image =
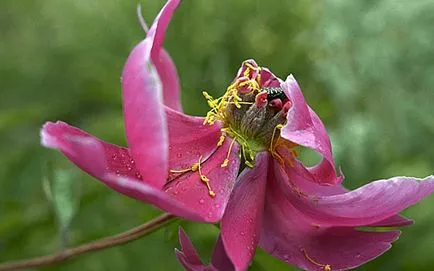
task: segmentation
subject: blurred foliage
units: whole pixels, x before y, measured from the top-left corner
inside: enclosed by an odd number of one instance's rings
[[[295,74],[310,104],[322,118],[331,133],[337,161],[346,175],[346,185],[353,188],[372,180],[399,175],[425,176],[433,173],[434,97],[434,62],[432,58],[434,14],[434,0],[400,0],[324,0],[267,0],[222,0],[192,1],[184,0],[169,28],[165,46],[176,62],[183,88],[182,99],[185,111],[192,114],[202,115],[208,110],[200,91],[205,89],[217,96],[229,84],[243,59],[254,58],[284,79],[289,72]],[[61,1],[3,0],[0,4],[0,151],[0,262],[54,252],[58,247],[56,219],[42,189],[43,169],[47,161],[53,161],[55,167],[79,175],[74,180],[82,184],[79,210],[70,226],[70,244],[74,245],[128,229],[157,215],[159,210],[119,195],[78,171],[59,154],[39,146],[39,129],[44,121],[62,119],[111,142],[124,144],[119,76],[128,53],[143,36],[135,15],[136,1],[106,0],[65,0]],[[42,270],[182,270],[174,257],[173,248],[177,246],[176,225],[128,245],[81,257],[73,261]],[[359,270],[431,270],[433,265],[434,233],[431,229],[434,201],[433,196],[404,213],[417,221],[415,226],[403,229],[403,234],[391,251]],[[206,260],[209,255],[218,230],[215,226],[181,222]],[[259,251],[250,270],[296,270]],[[145,18],[150,23],[163,4],[162,0],[142,1]]]

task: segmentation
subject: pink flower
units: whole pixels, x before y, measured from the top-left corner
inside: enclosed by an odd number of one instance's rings
[[[122,90],[126,136],[129,148],[125,148],[107,143],[63,122],[46,123],[41,131],[42,145],[59,150],[80,168],[116,191],[187,219],[213,223],[221,220],[221,236],[217,244],[213,268],[226,271],[228,259],[235,270],[246,270],[253,257],[257,244],[276,257],[306,270],[343,270],[357,266],[374,258],[384,252],[399,235],[399,231],[381,232],[369,232],[356,230],[361,226],[375,227],[408,225],[412,222],[396,214],[434,191],[434,177],[423,180],[401,177],[373,182],[354,191],[346,191],[340,184],[343,178],[336,176],[329,137],[319,117],[306,103],[297,82],[291,75],[284,82],[267,69],[259,66],[252,60],[245,61],[222,97],[215,99],[205,92],[204,95],[211,109],[205,118],[187,116],[180,111],[178,77],[172,60],[162,48],[165,32],[172,16],[181,0],[169,0],[154,22],[145,39],[134,48],[127,60],[122,76]],[[297,158],[297,147],[307,147],[319,153],[324,158],[317,166],[306,168]],[[184,265],[201,265],[194,256],[185,236],[181,234],[184,251],[177,254]],[[239,166],[244,168],[238,177]]]

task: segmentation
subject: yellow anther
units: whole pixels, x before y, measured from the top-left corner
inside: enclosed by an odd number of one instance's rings
[[[229,160],[227,159],[225,159],[223,163],[222,162],[221,167],[225,167],[228,166]]]
[[[229,148],[228,151],[226,158],[221,165],[222,169],[224,167],[227,167],[229,162],[229,159],[234,142],[235,144],[236,139],[234,138],[231,143]]]
[[[302,252],[303,252],[306,259],[313,264],[317,266],[322,267],[324,271],[332,271],[331,265],[327,264],[322,264],[317,262],[310,257],[305,249],[303,247]]]
[[[205,91],[202,92],[202,93],[206,99],[210,100],[214,100],[212,99],[214,98]]]
[[[274,129],[272,135],[270,146],[270,149],[269,149],[272,154],[273,154],[277,153],[275,152],[275,148],[276,146],[274,144],[276,133],[277,130],[279,130],[283,128],[283,125],[282,124],[278,124]],[[276,138],[276,142],[278,139],[279,138]],[[280,137],[280,135],[277,136]]]
[[[256,80],[259,86],[260,84],[261,86],[261,74],[259,73],[256,79]]]
[[[191,170],[193,171],[197,171],[199,167],[199,163],[196,163],[192,165]]]
[[[170,173],[183,173],[191,171],[197,171],[200,165],[199,163],[195,163],[189,168],[177,170],[170,170]]]
[[[202,155],[199,159],[198,165],[198,169],[200,177],[200,180],[207,186],[208,192],[208,193],[211,197],[215,197],[216,194],[215,193],[211,188],[210,183],[209,185],[210,180],[203,174],[202,173],[200,164],[201,164]]]
[[[250,67],[246,65],[247,67],[243,74],[245,77],[248,77],[250,72]]]
[[[247,62],[245,62],[244,65],[249,68],[256,71],[257,69],[258,71],[259,67],[255,67],[251,64]]]
[[[217,142],[217,146],[222,146],[225,140],[225,135],[222,134],[219,139],[218,144]]]

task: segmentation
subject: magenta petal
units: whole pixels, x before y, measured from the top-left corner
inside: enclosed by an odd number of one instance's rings
[[[125,195],[147,203],[151,203],[157,207],[171,213],[184,218],[194,220],[201,220],[201,217],[193,210],[188,210],[185,205],[172,198],[164,192],[146,184],[137,177],[140,176],[138,172],[134,167],[134,163],[131,159],[127,150],[104,142],[76,128],[61,122],[53,123],[47,122],[41,131],[42,143],[46,147],[58,149],[75,164],[80,168],[116,191]]]
[[[167,2],[160,12],[157,17],[154,21],[153,24],[147,34],[147,38],[152,39],[152,44],[151,55],[153,60],[157,58],[159,54],[163,44],[167,28],[172,18],[174,12],[177,8],[181,1],[182,0],[168,0]]]
[[[288,202],[277,184],[271,181],[268,186],[260,245],[265,250],[272,255],[292,265],[295,265],[304,270],[324,271],[327,265],[334,271],[351,269],[356,267],[377,257],[386,251],[391,247],[391,243],[397,239],[399,235],[400,231],[382,232],[364,232],[358,231],[350,227],[325,227],[317,224],[295,208]]]
[[[195,265],[190,263],[188,259],[182,252],[177,249],[175,249],[175,253],[178,260],[182,265],[186,271],[207,271],[207,268],[203,265]]]
[[[318,195],[312,196],[306,193],[295,184],[303,183],[297,178],[301,177],[289,170],[285,173],[277,163],[275,163],[276,176],[279,181],[280,188],[286,195],[288,200],[298,209],[321,225],[348,226],[364,226],[378,223],[383,224],[385,219],[390,219],[406,208],[411,206],[434,192],[434,177],[432,176],[422,179],[407,177],[397,177],[387,180],[381,180],[369,183],[355,190],[340,194],[319,196]],[[405,219],[393,218],[398,225],[406,225],[412,222]]]
[[[214,270],[223,271],[230,271],[235,270],[234,266],[227,254],[225,249],[221,235],[219,235],[219,236],[214,247],[213,253],[212,256],[212,262],[211,260],[212,266],[216,269]]]
[[[214,247],[211,265],[205,266],[200,259],[195,249],[190,240],[183,230],[181,227],[179,230],[179,239],[181,246],[181,250],[175,250],[178,259],[187,271],[230,271],[235,270],[227,255],[224,248],[221,236],[219,236]]]
[[[368,225],[368,227],[399,227],[411,225],[415,222],[414,221],[410,219],[408,219],[400,215],[395,215],[393,216],[378,222]]]
[[[135,163],[130,154],[128,149],[104,142],[85,132],[75,127],[59,121],[55,123],[47,122],[43,127],[41,131],[41,136],[42,144],[46,147],[58,149],[75,164],[84,171],[96,178],[101,179],[107,174],[114,174],[134,179],[141,180],[142,176],[135,166]],[[99,148],[104,149],[101,154]]]
[[[217,148],[217,144],[221,135],[221,123],[217,122],[213,125],[203,125],[204,118],[188,116],[166,107],[166,113],[168,126],[169,142],[169,169],[173,170],[189,168],[195,163],[198,163],[200,156],[202,161],[206,160],[214,153]]]
[[[179,241],[181,246],[181,250],[180,253],[183,254],[183,258],[190,264],[188,265],[197,266],[203,265],[203,264],[200,259],[198,254],[195,249],[190,240],[182,228],[180,227],[178,232],[179,234]]]
[[[126,135],[129,146],[137,167],[147,182],[151,185],[157,188],[161,188],[166,181],[168,169],[167,158],[168,152],[166,120],[162,103],[162,96],[160,83],[157,75],[149,60],[150,40],[146,39],[133,49],[125,65],[122,77],[123,103]]]
[[[243,170],[235,187],[221,223],[222,238],[228,255],[237,270],[246,270],[254,255],[255,249],[258,244],[264,206],[265,195],[267,179],[267,174],[269,154],[266,151],[257,155],[256,159],[255,168]]]
[[[298,190],[300,192],[307,195],[316,197],[321,196],[329,196],[333,195],[344,194],[349,191],[340,184],[338,184],[331,186],[324,186],[309,180],[311,176],[307,169],[303,166],[301,162],[297,161],[293,161],[293,165],[284,167],[287,175],[288,175],[291,182]],[[395,226],[403,226],[410,225],[414,222],[399,215],[395,215],[384,220],[371,225],[368,225],[373,227],[386,226],[390,227]]]
[[[167,52],[162,48],[162,41],[158,42],[155,38],[155,30],[149,38],[150,38],[152,44],[152,48],[151,59],[157,70],[161,81],[163,86],[164,104],[169,107],[173,109],[178,111],[182,111],[180,100],[180,85],[177,71],[175,66],[171,58]],[[148,28],[146,23],[143,17],[141,12],[141,8],[140,3],[137,8],[137,12],[138,18],[142,27],[145,32],[148,32]],[[156,29],[160,31],[164,30],[163,34],[156,37],[164,40],[164,35],[165,29],[160,28]],[[158,20],[156,22],[158,25]]]
[[[331,148],[331,143],[326,130],[316,113],[308,106],[298,85],[294,77],[291,74],[282,85],[286,95],[288,96],[292,103],[292,106],[288,112],[287,117],[287,124],[281,129],[281,136],[286,139],[297,144],[314,150],[323,156],[323,160],[316,166],[309,170],[315,177],[316,182],[326,185],[333,185],[341,182],[342,178],[336,176],[333,158]]]
[[[164,104],[169,107],[175,110],[182,112],[182,108],[180,98],[180,85],[177,71],[175,65],[172,60],[168,53],[164,50],[160,50],[157,59],[152,58],[152,61],[156,68],[163,87],[163,94]]]
[[[201,215],[184,204],[173,198],[163,191],[148,185],[146,183],[134,181],[130,179],[113,175],[108,175],[101,179],[107,186],[127,196],[146,203],[150,203],[160,209],[185,219],[196,221],[202,221]]]
[[[229,149],[231,144],[230,140],[226,140],[209,159],[202,163],[201,168],[202,173],[210,180],[210,186],[215,193],[215,197],[211,197],[208,192],[207,186],[202,182],[198,171],[190,171],[181,175],[166,185],[165,190],[168,194],[182,202],[190,208],[201,214],[203,221],[210,222],[216,222],[220,220],[225,209],[235,182],[240,162],[239,154],[239,146],[235,141],[229,156],[229,163],[227,167],[221,167],[221,165],[229,153]]]

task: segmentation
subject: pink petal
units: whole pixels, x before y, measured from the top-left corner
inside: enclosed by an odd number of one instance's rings
[[[101,179],[101,181],[114,190],[127,196],[143,202],[151,204],[162,210],[188,220],[197,221],[203,221],[201,214],[175,199],[163,191],[149,185],[143,182],[139,182],[126,178],[113,175],[108,175]]]
[[[213,125],[203,125],[204,118],[188,116],[166,107],[166,113],[168,126],[169,142],[169,170],[183,169],[191,167],[193,164],[198,162],[200,157],[202,161],[206,161],[215,151],[217,148],[217,144],[221,135],[221,123],[217,122]]]
[[[162,83],[163,87],[163,96],[164,104],[169,107],[180,112],[183,112],[180,97],[180,85],[177,71],[175,65],[172,60],[168,53],[164,50],[160,50],[157,59],[152,58],[152,61],[156,68],[160,79]]]
[[[287,124],[282,128],[281,133],[282,137],[299,145],[310,148],[314,150],[323,156],[323,160],[316,166],[309,170],[315,177],[316,182],[326,185],[336,184],[341,182],[342,178],[336,176],[330,141],[326,129],[317,115],[307,104],[299,87],[294,77],[291,74],[282,85],[286,95],[288,96],[292,103],[292,106],[288,112],[287,117]]]
[[[174,13],[181,1],[182,0],[168,0],[154,21],[150,29],[147,34],[147,39],[152,39],[152,44],[151,55],[153,60],[157,58],[159,54],[163,44],[165,36],[166,31]]]
[[[180,100],[180,87],[178,75],[174,64],[171,58],[167,52],[161,47],[163,42],[165,33],[165,29],[157,26],[156,31],[163,32],[159,35],[156,36],[162,40],[157,43],[155,32],[149,37],[152,41],[152,50],[151,59],[158,72],[160,80],[161,80],[163,87],[164,104],[169,107],[173,109],[181,112],[182,108]],[[140,3],[137,8],[137,15],[141,25],[145,33],[149,31],[146,23],[143,17],[141,12],[141,8]],[[158,24],[158,20],[155,22]]]
[[[182,228],[180,227],[178,233],[179,231],[179,241],[181,245],[181,249],[180,253],[183,254],[183,258],[191,265],[197,265],[199,266],[204,264],[200,260],[199,256],[190,240]]]
[[[42,144],[46,147],[58,149],[63,153],[75,164],[84,171],[96,178],[101,178],[108,174],[113,174],[126,177],[133,179],[142,180],[142,176],[135,166],[135,162],[132,158],[128,149],[104,142],[85,132],[75,127],[71,126],[66,123],[58,121],[57,123],[48,122],[44,125],[41,131],[41,136]],[[102,147],[104,153],[98,153],[99,149],[95,149],[95,146]]]
[[[291,166],[285,165],[285,171],[294,186],[301,192],[307,195],[312,196],[329,196],[348,193],[348,190],[340,184],[338,184],[331,186],[324,186],[314,182],[310,181],[311,175],[301,162],[297,161],[293,161],[293,165]],[[385,226],[391,227],[392,226],[403,226],[410,225],[414,222],[398,215],[395,215],[391,217],[384,220],[368,226],[374,227]]]
[[[184,204],[172,198],[167,194],[148,185],[137,178],[139,173],[134,167],[134,164],[129,155],[127,150],[104,142],[74,127],[68,125],[62,122],[53,123],[47,122],[41,131],[42,145],[60,150],[63,153],[75,164],[83,170],[118,192],[146,203],[150,203],[166,211],[187,219],[196,220],[201,220],[201,217],[193,210],[188,210]]]
[[[240,162],[239,154],[239,146],[235,141],[231,151],[229,151],[231,140],[226,140],[209,159],[202,163],[201,168],[202,174],[209,178],[211,188],[215,193],[215,197],[211,197],[208,192],[207,186],[202,182],[198,171],[190,171],[181,175],[169,183],[165,187],[165,191],[172,196],[202,215],[203,221],[210,222],[216,222],[220,220],[226,207],[230,195],[236,179]],[[229,152],[229,165],[226,167],[220,167],[227,156]]]
[[[268,186],[261,239],[260,245],[270,254],[292,265],[295,265],[304,270],[309,270],[324,271],[327,264],[334,271],[352,269],[379,256],[390,248],[392,243],[397,239],[400,233],[399,231],[383,232],[364,232],[358,231],[350,227],[327,227],[318,225],[301,211],[299,211],[288,202],[280,189],[280,186],[271,180]]]
[[[282,80],[277,77],[267,68],[262,68],[261,71],[261,86],[262,88],[267,87],[280,87],[283,82],[282,81]]]
[[[145,39],[135,47],[128,58],[123,71],[122,78],[123,101],[125,125],[127,141],[136,164],[143,177],[151,185],[157,188],[161,188],[166,181],[168,169],[167,158],[168,152],[166,120],[162,103],[162,96],[160,82],[156,73],[150,62],[150,48],[151,44],[149,39]]]
[[[294,183],[300,184],[302,181],[298,180],[299,176],[288,170],[284,172],[279,165],[275,162],[275,170],[280,187],[286,195],[288,200],[298,209],[321,225],[346,226],[362,226],[379,223],[382,224],[386,219],[390,219],[406,208],[411,206],[434,192],[434,177],[432,176],[422,179],[407,177],[397,177],[386,180],[381,180],[370,183],[355,190],[340,194],[320,196],[312,196],[303,192],[300,188],[294,185]],[[405,223],[401,220],[402,225],[409,224],[410,220]]]
[[[228,255],[237,270],[246,270],[254,255],[255,249],[259,241],[259,237],[264,206],[267,177],[268,161],[269,155],[266,151],[257,155],[256,160],[255,168],[243,170],[235,187],[221,223],[222,238]]]
[[[218,271],[230,271],[235,270],[234,266],[227,254],[225,249],[221,235],[219,235],[219,236],[214,247],[214,248],[212,256],[212,260],[211,262],[213,267]]]
[[[212,264],[208,266],[205,266],[200,259],[195,249],[187,235],[185,233],[181,227],[179,230],[179,237],[181,246],[181,250],[175,249],[176,255],[178,259],[187,271],[230,271],[235,270],[227,255],[224,248],[221,236],[219,236],[214,247],[212,258]]]
[[[175,249],[175,253],[178,260],[182,265],[186,271],[207,271],[207,267],[206,267],[203,265],[195,265],[190,263],[188,259],[182,252],[177,249]]]

